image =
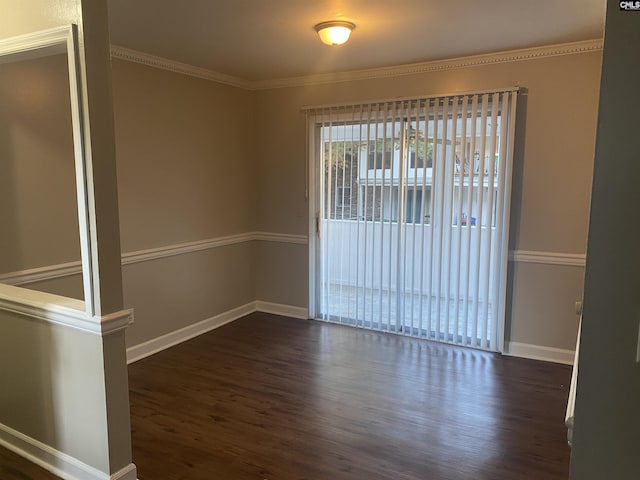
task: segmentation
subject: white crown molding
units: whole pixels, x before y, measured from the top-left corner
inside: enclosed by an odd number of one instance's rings
[[[123,47],[111,45],[111,57],[192,76],[249,90],[263,90],[279,88],[305,86],[361,80],[421,74],[431,72],[522,61],[548,57],[587,53],[602,50],[603,42],[602,38],[582,41],[491,53],[387,67],[357,70],[342,72],[266,80],[254,81],[239,78],[129,49]]]
[[[115,473],[110,475],[95,468],[75,458],[9,427],[0,423],[0,445],[36,464],[59,477],[71,480],[136,480],[137,474],[137,467],[131,463]]]
[[[144,65],[169,71],[199,78],[248,90],[254,90],[253,82],[240,78],[220,73],[203,68],[160,57],[115,45],[111,45],[111,57],[114,58]]]
[[[531,263],[540,264],[579,267],[585,267],[586,261],[586,254],[580,254],[566,253],[517,250],[510,252],[509,259],[519,263]]]
[[[370,79],[394,77],[481,66],[494,64],[515,62],[540,58],[586,53],[601,50],[603,43],[601,39],[591,40],[523,49],[513,50],[484,54],[395,66],[307,76],[253,82],[253,88],[257,90],[326,84]]]

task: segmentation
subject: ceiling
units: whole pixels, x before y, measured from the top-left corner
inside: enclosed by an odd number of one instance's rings
[[[263,81],[309,75],[392,66],[515,49],[602,38],[606,0],[182,0],[108,0],[112,44],[250,81]],[[357,25],[346,45],[330,47],[320,43],[313,25],[328,20],[349,20]]]

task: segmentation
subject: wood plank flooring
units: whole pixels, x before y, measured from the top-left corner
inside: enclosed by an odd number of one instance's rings
[[[133,455],[140,480],[382,480],[449,480],[466,479],[551,480],[568,478],[569,454],[563,422],[571,367],[509,357],[350,328],[256,313],[129,366],[131,400]]]

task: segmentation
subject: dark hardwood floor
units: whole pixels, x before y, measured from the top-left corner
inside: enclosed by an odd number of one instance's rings
[[[265,314],[254,314],[129,366],[130,376],[133,452],[140,480],[355,480],[502,479],[551,480],[568,478],[569,454],[563,422],[571,367],[509,357],[311,321],[296,320]]]

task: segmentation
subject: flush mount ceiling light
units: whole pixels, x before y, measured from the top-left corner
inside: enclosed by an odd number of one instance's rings
[[[319,36],[322,42],[328,45],[342,45],[349,39],[351,32],[355,27],[354,23],[343,21],[327,21],[316,25],[315,29]]]

